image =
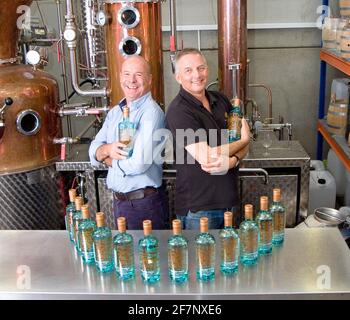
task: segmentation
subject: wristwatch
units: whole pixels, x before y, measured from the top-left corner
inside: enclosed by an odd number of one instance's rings
[[[233,155],[233,158],[234,156],[237,160],[235,167],[237,167],[240,163],[240,159],[237,155]]]

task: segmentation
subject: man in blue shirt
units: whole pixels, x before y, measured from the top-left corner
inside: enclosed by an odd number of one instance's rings
[[[113,190],[114,198],[114,215],[116,219],[121,216],[126,218],[128,229],[142,229],[142,222],[147,219],[152,220],[153,229],[163,229],[167,227],[169,218],[167,198],[162,187],[162,164],[159,160],[161,148],[160,142],[155,139],[154,133],[158,130],[164,128],[165,122],[164,113],[152,97],[150,92],[152,77],[149,63],[142,56],[133,56],[126,59],[123,64],[120,75],[120,82],[125,98],[116,106],[110,110],[101,129],[91,144],[89,154],[92,165],[96,165],[100,162],[106,163],[109,167],[107,178],[107,187]],[[123,149],[125,145],[119,142],[118,131],[118,125],[123,119],[123,106],[129,107],[130,113],[129,118],[136,126],[136,130],[132,155],[127,159],[127,153]]]

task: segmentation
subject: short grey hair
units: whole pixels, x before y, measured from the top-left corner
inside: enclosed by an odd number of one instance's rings
[[[175,66],[174,64],[175,69],[175,73],[179,72],[178,71],[178,61],[184,56],[191,54],[196,54],[200,55],[203,59],[206,65],[207,65],[207,61],[205,57],[202,52],[198,49],[194,48],[185,48],[177,53],[175,60]]]

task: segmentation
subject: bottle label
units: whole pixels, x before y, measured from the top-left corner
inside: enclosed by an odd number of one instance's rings
[[[80,232],[79,243],[81,251],[87,252],[91,252],[93,249],[93,240],[92,235],[94,231],[92,227],[91,229],[85,230]]]
[[[241,124],[242,119],[241,118],[238,114],[234,113],[231,113],[228,118],[227,123],[227,124],[229,139],[230,142],[239,140],[241,137],[241,130],[242,122]]]
[[[230,238],[226,239],[222,239],[221,246],[221,260],[224,261],[235,261],[236,259],[236,255],[235,255],[237,244],[237,240],[234,238]]]
[[[215,262],[215,246],[213,245],[198,245],[196,249],[197,257],[198,261],[198,265],[200,269],[205,269],[213,267],[213,266]]]
[[[112,252],[113,254],[112,247],[112,242],[110,238],[101,240],[96,240],[94,241],[95,257],[96,261],[111,261],[112,259]]]
[[[169,249],[168,254],[169,268],[176,271],[181,271],[184,267],[185,262],[184,251],[183,249],[174,247],[174,248]]]
[[[143,249],[140,256],[141,269],[147,271],[154,271],[154,272],[158,270],[158,257],[156,249],[154,252],[147,252],[147,251]]]
[[[260,242],[263,243],[271,243],[272,239],[273,229],[273,225],[272,221],[259,221],[260,235]]]
[[[121,268],[125,268],[129,267],[133,265],[133,249],[131,245],[116,245],[115,248],[115,252],[117,260],[117,266]]]
[[[253,253],[257,251],[258,249],[258,234],[256,231],[252,230],[251,231],[241,234],[241,244],[243,249],[245,253]]]
[[[285,225],[285,213],[283,212],[274,212],[274,232],[279,233],[284,231]]]

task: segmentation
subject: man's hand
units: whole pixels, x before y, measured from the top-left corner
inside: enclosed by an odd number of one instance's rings
[[[235,166],[238,160],[234,157],[228,157],[227,155],[223,155],[217,154],[215,158],[213,158],[214,156],[215,155],[211,155],[211,159],[215,159],[214,160],[214,161],[203,164],[201,164],[201,169],[211,174],[222,175],[227,173],[227,171]]]
[[[105,159],[109,157],[112,159],[120,160],[124,160],[128,154],[127,152],[122,149],[127,146],[117,141],[110,144],[105,144],[99,147],[96,152],[96,159],[99,161],[104,161]]]
[[[108,167],[112,167],[112,163],[113,159],[110,157],[108,157],[103,161],[105,165],[106,164]]]
[[[250,140],[250,129],[248,124],[244,117],[243,119],[242,117],[242,121],[241,136],[241,140],[248,144]]]

